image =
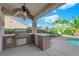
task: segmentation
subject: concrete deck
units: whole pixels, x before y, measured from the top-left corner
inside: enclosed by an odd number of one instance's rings
[[[63,37],[59,37],[57,38],[52,38],[53,46],[52,44],[52,49],[54,49],[60,53],[61,53],[66,56],[79,56],[79,46],[68,43],[66,39],[68,38]]]
[[[79,46],[73,45],[74,44],[69,44],[66,40],[66,38],[58,37],[53,37],[51,41],[51,48],[43,51],[39,49],[33,45],[28,45],[14,48],[6,49],[1,52],[3,53],[0,53],[0,56],[79,56]]]

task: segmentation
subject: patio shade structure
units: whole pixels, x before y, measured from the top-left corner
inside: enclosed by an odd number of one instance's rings
[[[37,18],[38,18],[47,13],[50,11],[51,11],[64,4],[65,3],[25,3],[25,5],[27,8],[27,16],[28,14],[27,18],[30,18],[32,21],[32,33],[36,33],[37,31],[36,25],[38,24],[36,24]],[[19,12],[18,8],[19,10],[23,4],[24,3],[0,3],[2,13],[5,15],[15,16],[16,12],[17,13],[18,10]],[[23,17],[21,16],[23,15],[20,14],[16,15],[17,18],[18,17]]]

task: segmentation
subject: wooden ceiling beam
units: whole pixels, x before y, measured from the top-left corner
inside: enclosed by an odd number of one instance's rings
[[[60,6],[66,3],[50,3],[48,4],[35,15],[35,18],[38,18],[50,11],[53,11],[51,10],[55,9]]]

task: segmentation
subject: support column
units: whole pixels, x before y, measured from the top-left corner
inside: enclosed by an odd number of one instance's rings
[[[34,19],[32,21],[32,33],[37,33],[37,21],[38,20]]]
[[[2,51],[3,47],[3,41],[1,40],[3,40],[4,28],[4,20],[5,18],[2,13],[1,8],[0,6],[0,53]]]

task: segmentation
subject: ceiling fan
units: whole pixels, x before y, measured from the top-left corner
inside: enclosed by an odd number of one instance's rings
[[[33,17],[31,13],[25,5],[25,2],[22,7],[21,5],[21,8],[17,8],[12,11],[16,12],[17,13],[13,16],[16,16],[20,14],[21,14],[21,15],[24,20],[28,17],[32,19],[33,21]]]

